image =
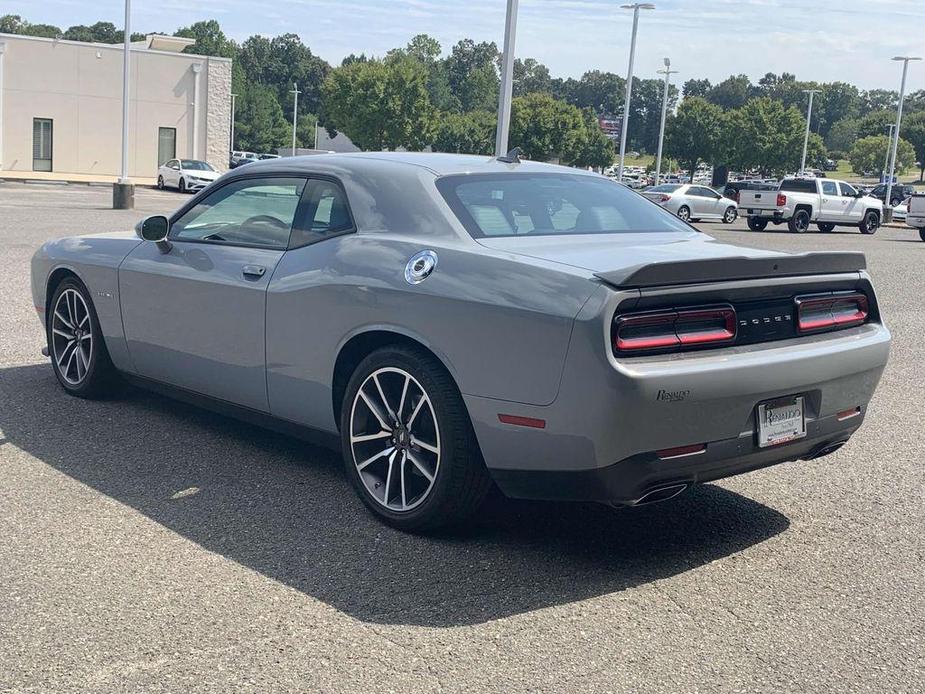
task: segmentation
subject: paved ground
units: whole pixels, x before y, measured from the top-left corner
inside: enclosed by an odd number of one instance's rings
[[[56,387],[28,293],[28,258],[44,238],[128,226],[143,213],[171,209],[183,199],[173,194],[139,190],[136,212],[111,212],[107,189],[0,184],[0,243],[4,280],[0,285],[0,589],[0,691],[430,691],[921,692],[925,687],[925,475],[922,464],[925,363],[925,246],[911,230],[881,230],[877,235],[754,233],[720,225],[704,225],[712,234],[749,245],[786,249],[863,249],[867,256],[896,343],[865,428],[839,453],[814,463],[793,463],[700,488],[674,502],[623,513],[589,506],[512,503],[494,505],[483,522],[463,535],[431,539],[401,535],[371,520],[354,497],[333,454],[139,391],[100,404],[68,398]]]

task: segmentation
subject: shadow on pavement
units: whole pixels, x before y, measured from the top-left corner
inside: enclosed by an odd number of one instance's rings
[[[619,512],[603,506],[494,501],[477,523],[460,535],[416,538],[382,526],[366,512],[343,475],[337,454],[143,391],[131,390],[120,400],[91,402],[69,397],[59,389],[48,364],[0,369],[0,434],[12,445],[204,547],[329,604],[347,614],[367,622],[443,627],[476,623],[606,594],[669,577],[740,551],[786,530],[788,518],[757,502],[715,486],[701,486],[673,502]]]

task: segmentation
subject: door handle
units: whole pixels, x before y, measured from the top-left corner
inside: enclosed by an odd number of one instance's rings
[[[266,268],[262,266],[254,265],[245,265],[242,269],[242,273],[245,277],[250,278],[256,279],[262,277],[266,272]]]

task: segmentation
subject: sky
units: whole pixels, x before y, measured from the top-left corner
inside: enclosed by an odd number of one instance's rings
[[[653,77],[667,55],[680,80],[706,77],[715,83],[734,73],[745,73],[755,81],[767,72],[793,72],[800,80],[847,81],[863,89],[899,89],[901,66],[889,60],[896,55],[925,55],[925,10],[919,0],[661,0],[654,0],[657,9],[640,13],[635,75]],[[461,38],[494,41],[502,47],[506,0],[271,0],[259,4],[251,0],[132,0],[132,31],[168,33],[202,19],[217,19],[228,36],[240,41],[255,33],[271,36],[288,32],[297,33],[313,52],[335,65],[349,53],[381,55],[421,32],[437,37],[446,52]],[[532,57],[547,65],[554,76],[577,77],[590,68],[626,74],[633,12],[620,9],[621,0],[520,0],[515,56]],[[104,20],[122,27],[124,0],[0,0],[0,14],[17,14],[34,23],[49,23],[64,27]],[[925,89],[924,61],[910,66],[907,90]]]

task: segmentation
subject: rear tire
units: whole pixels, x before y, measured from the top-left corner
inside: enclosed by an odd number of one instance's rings
[[[823,232],[832,232],[835,228],[836,224],[832,223],[821,222],[817,224],[818,229]]]
[[[160,191],[164,189],[164,181],[162,176],[158,176],[157,183],[157,187]]]
[[[788,222],[788,228],[793,233],[803,233],[808,230],[810,223],[810,213],[804,209],[800,209],[795,211],[793,215]]]
[[[763,231],[767,228],[768,224],[768,220],[756,217],[747,217],[747,225],[750,230],[755,231]]]
[[[920,229],[919,227],[919,234],[920,238],[924,243],[925,241],[925,227],[921,227]]]
[[[104,343],[98,317],[87,289],[76,277],[68,277],[61,282],[54,291],[46,320],[46,331],[49,353],[57,380],[67,393],[81,398],[96,399],[111,394],[119,378]]]
[[[691,221],[691,213],[690,208],[683,204],[677,211],[677,215],[682,221],[689,222]]]
[[[875,211],[871,210],[865,212],[864,216],[859,224],[859,228],[862,234],[869,235],[875,234],[880,224],[880,217]]]
[[[421,531],[460,524],[478,510],[491,487],[491,480],[485,465],[466,409],[458,388],[442,364],[422,350],[400,346],[388,346],[374,351],[359,364],[349,381],[342,405],[340,426],[346,473],[364,504],[382,521],[404,531]]]
[[[726,224],[732,224],[736,220],[738,216],[737,210],[734,206],[730,206],[726,209],[721,221]]]

